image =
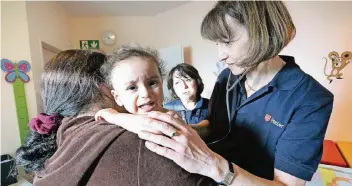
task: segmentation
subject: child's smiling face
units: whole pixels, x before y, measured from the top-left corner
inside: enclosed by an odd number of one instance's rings
[[[144,113],[152,111],[160,111],[162,108],[163,95],[162,84],[162,79],[156,63],[151,58],[141,57],[131,57],[117,63],[112,71],[111,80],[113,87],[112,93],[118,105],[125,107],[127,111],[133,114]]]

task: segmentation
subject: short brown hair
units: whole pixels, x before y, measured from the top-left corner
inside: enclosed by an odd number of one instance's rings
[[[173,98],[178,99],[178,97],[173,87],[173,76],[175,72],[177,72],[181,75],[179,76],[186,78],[186,76],[188,76],[193,79],[196,80],[197,87],[197,91],[196,96],[199,98],[204,89],[204,85],[202,80],[199,74],[197,69],[191,65],[183,63],[181,64],[179,64],[171,69],[168,76],[167,81],[167,86]]]
[[[280,51],[294,38],[296,31],[290,15],[284,3],[280,1],[219,1],[211,11],[207,14],[202,23],[201,28],[201,34],[203,38],[218,42],[230,42],[234,34],[225,16],[230,16],[235,22],[235,20],[247,29],[249,36],[249,46],[248,57],[238,65],[244,67],[249,67],[254,66],[261,62],[269,59],[279,54]]]

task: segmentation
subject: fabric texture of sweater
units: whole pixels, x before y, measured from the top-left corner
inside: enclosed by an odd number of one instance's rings
[[[119,127],[102,121],[95,121],[93,117],[85,117],[76,118],[64,118],[57,132],[57,142],[58,148],[54,155],[46,161],[44,170],[37,172],[34,181],[34,186],[43,186],[54,185],[58,186],[85,185],[103,186],[107,185],[136,186],[187,186],[195,185],[199,186],[214,185],[218,185],[209,178],[200,175],[188,173],[172,161],[152,152],[145,147],[145,141],[138,138],[138,136]]]

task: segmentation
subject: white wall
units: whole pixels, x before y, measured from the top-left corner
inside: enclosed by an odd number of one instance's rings
[[[185,62],[191,64],[197,68],[204,82],[205,86],[202,96],[209,98],[212,92],[216,77],[213,72],[216,70],[216,62],[218,62],[216,45],[213,43],[202,39],[200,32],[200,26],[204,17],[215,3],[208,0],[203,2],[191,2],[161,14],[159,14],[155,17],[156,23],[157,37],[154,42],[157,48],[163,48],[172,45],[182,45],[185,49]]]
[[[25,85],[28,113],[30,118],[36,115],[38,111],[37,104],[41,99],[35,95],[39,90],[39,82],[40,74],[43,69],[43,58],[41,45],[41,41],[63,50],[69,48],[68,19],[67,15],[58,4],[54,2],[6,2],[2,2],[1,35],[1,50],[2,54],[1,58],[7,58],[13,60],[26,60],[30,62],[32,69],[28,74],[31,78],[31,81]],[[1,88],[2,86],[1,96],[1,153],[13,153],[19,147],[20,143],[19,133],[15,105],[12,87],[12,84],[7,83],[4,78],[5,74],[1,72]]]
[[[41,42],[44,42],[61,50],[65,50],[71,47],[70,42],[68,22],[69,22],[69,18],[66,13],[58,3],[54,2],[36,2],[30,1],[26,3],[29,36],[30,40],[30,48],[32,59],[32,68],[33,74],[32,81],[34,81],[34,85],[36,94],[36,99],[37,103],[40,103],[40,75],[43,70],[44,65],[42,47]],[[40,104],[37,104],[37,111],[40,111]]]
[[[38,88],[39,73],[42,69],[42,56],[40,46],[40,40],[61,49],[66,49],[70,47],[69,40],[74,48],[79,48],[79,40],[94,40],[99,39],[101,48],[109,53],[114,47],[131,42],[137,42],[143,45],[148,45],[158,49],[175,45],[183,45],[185,49],[185,61],[195,66],[199,71],[205,83],[204,97],[210,97],[216,77],[213,73],[216,69],[217,53],[216,47],[213,43],[203,40],[200,35],[200,25],[205,14],[213,7],[214,2],[191,2],[153,17],[102,17],[76,18],[68,17],[62,9],[54,2],[15,2],[7,3],[2,2],[2,23],[1,27],[2,45],[2,56],[14,59],[28,59],[32,64],[33,69],[29,74],[35,80],[26,86],[27,100],[29,100],[29,115],[33,116],[37,111],[34,94],[34,86]],[[352,81],[352,65],[347,66],[344,70],[344,79],[328,84],[323,72],[324,64],[322,57],[326,57],[329,52],[335,50],[341,52],[352,49],[352,25],[348,24],[352,19],[349,7],[352,7],[352,2],[286,2],[297,28],[297,34],[295,40],[281,53],[295,56],[297,62],[305,72],[311,75],[331,91],[335,96],[334,108],[327,134],[327,139],[352,141],[352,135],[349,134],[352,129],[351,107],[352,103],[352,89],[350,85]],[[2,85],[1,115],[6,117],[1,117],[2,138],[5,137],[15,144],[19,143],[17,124],[11,85],[6,84],[3,74],[1,81]],[[112,30],[117,34],[117,43],[113,46],[104,45],[102,39],[103,31]],[[14,24],[14,20],[18,20],[18,24]],[[3,19],[7,16],[7,21]]]
[[[115,48],[127,43],[135,42],[140,44],[149,46],[154,44],[155,33],[155,29],[153,17],[124,17],[77,17],[70,19],[69,25],[70,27],[70,34],[72,42],[74,48],[80,48],[79,40],[99,40],[101,49],[107,52],[111,52]],[[104,45],[102,38],[105,31],[113,31],[117,36],[116,43],[113,45]]]
[[[200,35],[200,24],[202,19],[209,10],[213,6],[214,2],[192,2],[152,17],[76,17],[70,19],[70,28],[71,40],[74,48],[79,48],[79,40],[100,40],[100,46],[103,51],[110,52],[115,48],[124,44],[135,42],[145,46],[150,46],[159,49],[177,45],[181,45],[185,47],[185,62],[196,66],[205,82],[205,88],[203,96],[210,97],[216,77],[213,73],[217,59],[216,49],[215,45],[202,39]],[[102,37],[105,30],[114,31],[117,35],[117,44],[110,46],[103,44]],[[203,64],[211,64],[211,66],[206,66]]]
[[[327,134],[327,139],[352,141],[352,135],[349,134],[352,129],[351,105],[352,105],[352,65],[347,66],[344,70],[344,79],[329,84],[323,72],[324,66],[324,60],[321,58],[327,56],[329,52],[335,50],[341,53],[347,50],[352,51],[352,26],[350,23],[352,19],[351,9],[352,2],[313,2],[287,1],[286,3],[291,14],[297,29],[297,33],[296,37],[282,53],[295,56],[297,62],[303,70],[315,78],[335,95],[334,107]],[[216,78],[214,73],[218,59],[216,46],[211,42],[203,40],[200,35],[200,29],[201,21],[214,4],[214,2],[204,2],[198,1],[191,2],[153,17],[123,17],[75,18],[70,21],[71,34],[71,39],[75,47],[79,48],[79,39],[101,39],[104,30],[114,30],[117,34],[117,46],[125,43],[138,42],[142,44],[152,46],[158,49],[176,45],[183,45],[185,48],[185,62],[193,65],[198,69],[205,84],[205,89],[202,95],[205,97],[210,97]],[[103,49],[109,52],[112,47],[105,46],[101,44]]]
[[[352,18],[351,10],[352,6],[352,2],[309,2],[287,1],[287,5],[297,29],[297,33],[296,37],[293,41],[282,53],[295,56],[297,62],[303,70],[312,76],[333,93],[335,97],[333,110],[327,132],[326,138],[335,140],[348,141],[352,141],[352,95],[352,64],[349,65],[342,71],[344,80],[335,80],[330,84],[323,72],[325,62],[322,58],[328,56],[329,52],[334,51],[341,53],[345,51],[352,51],[352,26],[351,22]],[[327,65],[330,67],[331,63]]]
[[[25,60],[29,61],[31,64],[31,57],[29,47],[29,41],[26,6],[24,2],[7,2],[1,1],[1,58],[7,58],[14,61]],[[14,98],[13,89],[12,84],[5,81],[5,73],[1,71],[1,121],[1,154],[9,153],[13,153],[20,144],[20,140]],[[33,115],[33,110],[35,110],[36,105],[34,95],[34,86],[32,81],[25,85],[27,102],[28,108],[32,109],[29,115]],[[28,74],[31,78],[33,74],[31,70]]]
[[[351,106],[352,104],[352,65],[347,66],[344,70],[344,79],[329,84],[323,72],[325,62],[321,57],[327,57],[328,53],[335,50],[341,53],[344,51],[352,51],[352,26],[351,24],[352,16],[351,12],[352,2],[311,2],[287,1],[287,5],[297,29],[297,36],[281,54],[293,55],[303,70],[315,78],[335,95],[334,107],[327,133],[327,138],[335,140],[352,141],[352,116]],[[191,47],[191,56],[190,61],[200,72],[205,84],[205,91],[202,95],[206,97],[210,96],[214,83],[215,77],[213,73],[217,59],[217,54],[216,47],[201,39],[200,32],[200,24],[205,15],[211,8],[214,2],[192,2],[179,7],[156,16],[156,25],[158,38],[155,42],[157,47],[164,47],[170,45],[179,44]]]

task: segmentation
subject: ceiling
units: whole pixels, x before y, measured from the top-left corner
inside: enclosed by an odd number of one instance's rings
[[[61,1],[57,3],[59,3],[64,9],[67,13],[73,16],[81,17],[98,16],[154,16],[160,13],[164,12],[182,5],[189,1]]]

